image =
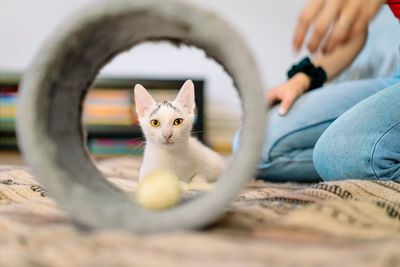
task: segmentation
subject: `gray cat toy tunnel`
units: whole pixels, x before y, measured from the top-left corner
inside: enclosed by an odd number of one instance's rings
[[[173,230],[201,228],[211,223],[224,214],[229,203],[239,192],[253,174],[260,155],[265,126],[265,107],[263,103],[262,84],[256,65],[248,48],[242,39],[232,27],[213,13],[206,11],[186,2],[171,0],[110,0],[95,3],[77,14],[51,36],[39,53],[23,79],[18,106],[17,125],[19,144],[26,162],[62,208],[78,223],[94,229],[115,228],[138,233],[148,233]],[[159,212],[145,210],[135,203],[133,197],[123,192],[104,179],[90,159],[85,147],[83,128],[81,121],[82,102],[93,81],[101,68],[117,55],[142,42],[154,40],[170,40],[203,49],[207,55],[220,63],[231,76],[240,94],[244,113],[240,145],[227,170],[219,179],[214,190],[208,193],[184,202],[174,208]]]

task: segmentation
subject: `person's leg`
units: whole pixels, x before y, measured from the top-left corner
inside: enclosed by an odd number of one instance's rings
[[[314,163],[317,170],[321,177],[325,180],[354,179],[370,179],[393,180],[400,181],[400,82],[377,93],[361,102],[346,112],[335,121],[322,135],[315,146],[314,155]]]
[[[321,179],[314,166],[312,158],[314,146],[320,136],[334,120],[347,110],[364,99],[384,88],[395,83],[399,79],[385,79],[383,80],[372,80],[356,81],[326,86],[320,89],[311,91],[305,94],[296,101],[289,113],[285,116],[281,116],[277,114],[276,108],[271,109],[269,113],[269,120],[266,133],[266,138],[263,150],[261,162],[258,166],[258,178],[273,181],[315,181]],[[237,134],[233,143],[234,151],[237,146],[239,141],[239,134]]]

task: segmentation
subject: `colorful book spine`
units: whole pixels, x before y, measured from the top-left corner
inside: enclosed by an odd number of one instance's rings
[[[17,89],[15,87],[11,88],[2,88],[0,91],[0,131],[15,131],[16,111],[17,94],[16,91]]]
[[[142,155],[144,148],[144,141],[140,140],[130,139],[120,139],[98,138],[94,138],[89,140],[88,145],[90,151],[95,154],[99,156],[104,155]]]
[[[133,106],[131,92],[127,90],[101,89],[103,90],[94,90],[90,91],[86,99],[83,112],[83,121],[88,125],[104,125],[105,127],[108,125],[130,125],[134,124],[136,120],[133,111]]]

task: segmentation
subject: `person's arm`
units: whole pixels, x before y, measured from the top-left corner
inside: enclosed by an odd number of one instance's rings
[[[327,75],[327,80],[331,80],[343,71],[348,66],[349,66],[354,59],[359,54],[365,43],[367,35],[367,31],[365,31],[348,42],[338,47],[332,52],[328,54],[324,54],[320,53],[311,58],[313,65],[322,67],[325,71]],[[288,112],[290,108],[299,96],[309,89],[311,81],[307,75],[301,72],[299,72],[286,82],[268,91],[266,95],[268,103],[272,105],[273,103],[280,102],[279,114],[284,115]]]
[[[321,66],[325,71],[327,75],[327,81],[331,80],[341,73],[344,69],[348,67],[359,53],[364,46],[367,38],[367,29],[363,32],[362,32],[347,43],[343,45],[339,46],[329,54],[323,54],[319,53],[314,56],[310,61],[316,66]]]

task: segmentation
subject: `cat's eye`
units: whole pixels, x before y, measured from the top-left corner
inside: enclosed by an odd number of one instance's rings
[[[178,126],[182,124],[183,123],[183,119],[182,118],[178,118],[174,120],[173,124],[174,126]]]
[[[159,127],[160,126],[160,122],[158,120],[154,119],[150,121],[151,126],[155,127]]]

